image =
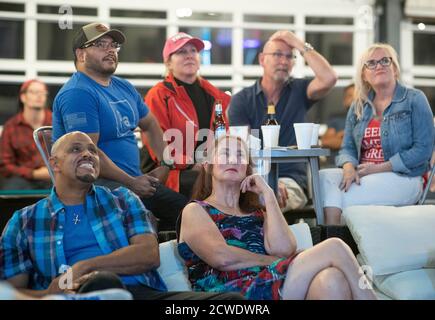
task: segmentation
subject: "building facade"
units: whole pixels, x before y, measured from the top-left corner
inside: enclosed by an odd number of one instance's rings
[[[327,0],[270,0],[266,2],[255,0],[186,1],[114,0],[70,0],[67,6],[64,0],[0,0],[0,105],[0,125],[17,110],[17,100],[19,85],[26,79],[37,77],[49,84],[51,101],[62,85],[74,71],[73,56],[71,45],[73,35],[77,27],[90,22],[101,21],[121,30],[127,35],[127,41],[120,52],[120,62],[117,74],[130,80],[142,94],[162,78],[164,71],[161,54],[165,39],[178,31],[184,31],[205,40],[207,46],[201,55],[202,63],[201,74],[221,89],[234,93],[253,82],[262,73],[258,61],[258,53],[264,43],[273,32],[279,29],[291,30],[311,44],[330,61],[339,76],[337,86],[329,96],[314,107],[310,115],[313,121],[326,122],[329,115],[341,110],[341,100],[342,88],[353,80],[355,60],[363,50],[374,41],[391,39],[397,44],[403,71],[403,80],[406,84],[422,88],[435,105],[435,55],[431,54],[435,46],[435,9],[417,11],[423,1]],[[293,72],[294,77],[308,77],[313,75],[299,54]],[[393,18],[400,22],[392,33],[385,32]],[[400,15],[388,14],[399,9]]]

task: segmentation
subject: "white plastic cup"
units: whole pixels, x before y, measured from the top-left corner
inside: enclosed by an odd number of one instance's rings
[[[249,135],[249,145],[250,149],[255,150],[260,150],[261,148],[261,140],[258,138],[252,135]]]
[[[269,149],[274,147],[278,147],[279,135],[280,129],[280,125],[271,125],[269,126],[261,126],[263,138],[263,148],[265,149]]]
[[[230,135],[239,137],[246,143],[248,143],[249,133],[249,126],[231,126],[230,125],[229,130]]]
[[[318,144],[319,136],[319,132],[320,124],[313,124],[312,134],[311,145],[312,146],[317,146]]]
[[[312,134],[313,128],[313,123],[294,123],[294,126],[296,138],[298,149],[311,149]]]

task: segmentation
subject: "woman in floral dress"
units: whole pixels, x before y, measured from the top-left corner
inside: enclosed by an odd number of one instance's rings
[[[274,193],[261,176],[253,174],[246,145],[238,137],[226,136],[216,140],[209,152],[209,159],[205,164],[193,191],[193,201],[183,209],[179,232],[179,253],[185,259],[193,290],[217,292],[239,292],[249,299],[375,299],[374,292],[366,285],[360,286],[368,283],[349,247],[338,239],[330,239],[302,252],[296,252],[296,241],[281,212]]]

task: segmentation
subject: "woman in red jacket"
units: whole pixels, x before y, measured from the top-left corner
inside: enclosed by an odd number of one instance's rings
[[[207,130],[212,129],[214,118],[214,104],[219,99],[222,103],[224,117],[230,97],[215,87],[209,82],[197,74],[200,67],[200,57],[199,52],[205,47],[202,40],[181,32],[167,39],[163,51],[163,60],[166,66],[166,75],[164,80],[149,90],[145,98],[146,103],[159,122],[162,129],[170,139],[168,143],[172,149],[172,156],[175,160],[174,164],[170,163],[161,163],[172,167],[166,183],[168,187],[189,197],[194,183],[198,174],[198,168],[194,156],[195,152],[206,138]],[[150,156],[155,159],[149,147]],[[147,142],[142,135],[146,147]],[[178,129],[168,131],[168,129]]]

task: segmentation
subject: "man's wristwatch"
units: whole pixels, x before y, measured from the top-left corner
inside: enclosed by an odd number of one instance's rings
[[[170,169],[175,169],[175,164],[173,159],[166,159],[168,160],[162,159],[160,162],[160,166],[165,166],[169,168]]]
[[[306,42],[305,42],[303,47],[303,51],[301,52],[302,56],[306,53],[310,51],[314,50],[314,48],[310,43]]]

